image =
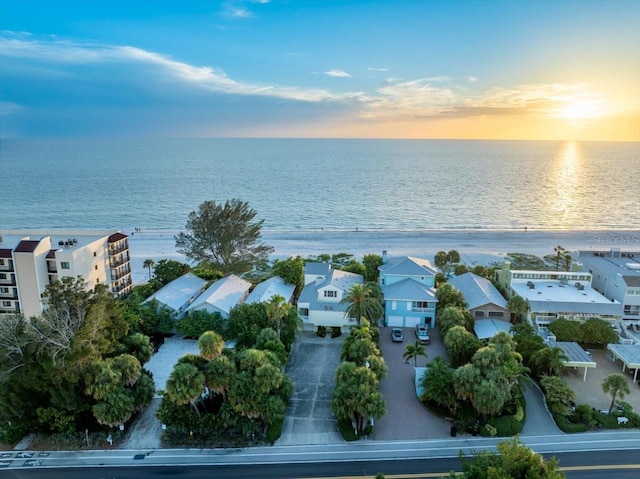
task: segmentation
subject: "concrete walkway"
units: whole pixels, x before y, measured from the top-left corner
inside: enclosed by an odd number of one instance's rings
[[[527,385],[524,396],[526,401],[526,419],[520,436],[530,436],[553,435],[564,434],[556,425],[551,415],[546,406],[543,393],[535,383]]]
[[[277,446],[292,445],[331,444],[346,442],[337,430],[337,422],[331,410],[330,403],[335,385],[335,372],[340,362],[340,354],[345,334],[338,338],[321,338],[312,332],[302,332],[295,342],[285,371],[294,382],[294,392],[289,401],[281,437],[275,442]]]

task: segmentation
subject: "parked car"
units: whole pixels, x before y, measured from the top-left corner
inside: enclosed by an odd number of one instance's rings
[[[403,342],[404,338],[403,336],[403,332],[401,328],[392,328],[391,334],[392,338],[392,342]]]
[[[430,339],[427,327],[423,324],[418,324],[415,329],[416,337],[421,344],[428,344],[430,343]]]

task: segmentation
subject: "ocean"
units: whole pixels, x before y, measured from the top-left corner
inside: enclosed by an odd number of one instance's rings
[[[640,143],[421,140],[222,139],[7,139],[0,141],[0,169],[2,173],[0,229],[111,229],[171,232],[183,230],[188,214],[205,200],[223,201],[236,197],[248,202],[264,221],[264,232],[307,233],[316,231],[411,232],[442,230],[470,231],[534,230],[557,231],[625,230],[640,231]]]

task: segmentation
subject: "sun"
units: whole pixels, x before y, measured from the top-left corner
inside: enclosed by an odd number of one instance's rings
[[[559,117],[572,122],[576,122],[589,120],[601,117],[605,114],[603,107],[602,102],[597,100],[575,99],[571,99],[564,106],[559,109]]]

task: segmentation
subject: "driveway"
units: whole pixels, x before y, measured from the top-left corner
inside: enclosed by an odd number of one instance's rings
[[[340,363],[340,354],[345,334],[338,338],[320,338],[313,332],[302,332],[295,342],[285,371],[294,382],[294,391],[287,408],[281,437],[276,441],[276,445],[300,445],[345,443],[337,429],[337,422],[331,410],[330,403],[335,385],[335,372]]]
[[[407,344],[412,344],[415,340],[415,333],[413,328],[404,328],[404,343],[392,343],[391,338],[391,327],[382,327],[380,345],[384,359],[388,367],[387,377],[381,381],[379,389],[383,396],[386,404],[386,414],[376,422],[374,438],[376,441],[383,440],[404,440],[429,439],[449,437],[451,423],[432,414],[419,402],[416,396],[414,382],[414,366],[413,361],[406,365],[402,357]],[[431,345],[424,345],[428,355],[428,359],[418,358],[418,367],[423,367],[438,356],[447,357],[442,338],[438,329],[434,330],[430,329]]]

